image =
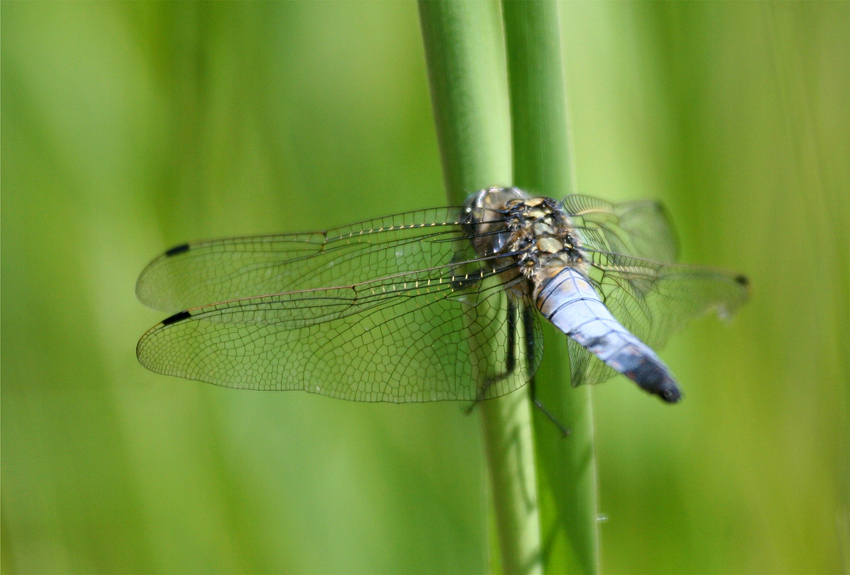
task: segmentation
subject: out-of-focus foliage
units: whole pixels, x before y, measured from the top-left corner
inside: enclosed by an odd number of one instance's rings
[[[415,4],[411,3],[10,3],[2,7],[2,568],[4,572],[486,572],[485,480],[477,417],[464,417],[458,404],[397,406],[347,403],[304,394],[242,392],[153,375],[135,363],[134,342],[160,316],[134,301],[134,279],[150,258],[175,243],[198,237],[316,229],[386,213],[441,204],[444,196]],[[601,493],[603,569],[610,572],[835,572],[847,554],[850,269],[850,3],[684,4],[565,3],[561,5],[579,190],[613,200],[655,196],[670,205],[686,260],[746,271],[753,284],[753,300],[730,326],[699,320],[662,353],[687,390],[686,402],[666,407],[621,378],[594,389]]]

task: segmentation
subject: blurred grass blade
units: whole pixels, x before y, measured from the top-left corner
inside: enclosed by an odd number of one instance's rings
[[[488,186],[512,183],[509,106],[500,5],[494,2],[445,1],[441,2],[420,1],[419,7],[430,80],[433,106],[442,158],[445,182],[451,203],[461,203],[468,193]],[[541,571],[539,522],[529,405],[525,394],[517,393],[500,399],[483,402],[479,405],[483,420],[485,448],[489,466],[500,561],[500,567],[503,573],[537,573]]]
[[[533,422],[537,459],[544,570],[551,573],[594,573],[599,571],[597,512],[597,494],[592,407],[588,388],[571,389],[569,382],[569,360],[564,335],[546,324],[546,351],[543,364],[535,379],[537,397],[557,419],[571,430],[570,436],[562,440],[556,426],[538,409],[534,410]],[[530,193],[560,198],[572,192],[572,167],[566,93],[562,61],[558,6],[551,0],[504,2],[504,16],[511,105],[513,137],[514,184]]]

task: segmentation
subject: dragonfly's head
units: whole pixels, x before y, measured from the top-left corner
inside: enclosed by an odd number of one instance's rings
[[[502,253],[507,250],[511,234],[507,224],[509,219],[508,213],[508,203],[522,200],[528,196],[522,191],[516,188],[505,188],[494,187],[481,190],[469,196],[465,202],[465,212],[463,219],[466,235],[472,242],[477,254],[483,258]]]
[[[502,213],[506,210],[508,205],[511,201],[528,199],[528,195],[520,189],[516,188],[491,187],[474,193],[467,198],[464,205],[469,208],[491,211]]]

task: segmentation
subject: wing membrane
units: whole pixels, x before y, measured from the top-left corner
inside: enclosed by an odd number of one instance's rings
[[[566,196],[563,202],[564,208],[570,215],[578,228],[586,245],[595,250],[630,255],[635,257],[670,263],[675,262],[678,256],[678,243],[674,228],[667,212],[663,205],[654,201],[633,201],[614,204],[592,197],[580,195]]]
[[[722,318],[728,318],[748,300],[748,285],[745,277],[710,268],[668,264],[605,252],[589,252],[592,260],[589,274],[605,304],[621,324],[649,346],[658,349],[663,347],[670,335],[678,331],[690,320],[712,311]],[[584,349],[570,342],[570,354],[574,383],[599,383],[617,373],[591,357]]]
[[[345,287],[292,292],[220,303],[183,312],[147,331],[136,350],[142,364],[154,371],[229,387],[265,390],[300,390],[357,401],[417,402],[444,400],[475,400],[499,396],[519,388],[529,380],[539,364],[541,353],[534,354],[533,366],[519,361],[513,371],[507,374],[508,342],[513,340],[518,354],[525,342],[521,334],[519,340],[508,338],[508,299],[517,297],[505,288],[498,276],[486,271],[473,283],[469,264],[451,265]],[[516,298],[521,311],[529,302]],[[537,321],[531,329],[539,337]]]
[[[579,231],[590,259],[589,274],[605,304],[622,325],[651,347],[658,349],[663,347],[670,335],[682,328],[687,322],[711,310],[723,317],[729,317],[747,300],[748,292],[745,278],[719,270],[673,264],[678,256],[678,240],[666,209],[659,203],[652,201],[634,201],[615,204],[589,196],[573,195],[565,198],[563,205]],[[575,385],[605,381],[617,373],[571,339],[569,345],[572,381]]]
[[[136,290],[140,300],[150,307],[171,313],[211,303],[248,297],[324,287],[343,286],[415,270],[434,268],[457,258],[454,252],[458,239],[465,237],[462,225],[463,208],[440,208],[398,214],[317,233],[258,236],[196,242],[173,248],[149,264],[138,279]]]

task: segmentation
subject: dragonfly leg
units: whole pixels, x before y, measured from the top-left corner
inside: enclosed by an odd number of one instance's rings
[[[512,375],[516,367],[517,357],[517,306],[513,299],[509,297],[507,312],[507,345],[505,363],[505,372],[486,381],[479,391],[478,397],[465,410],[465,414],[470,414],[479,401],[483,400],[486,392],[490,386]],[[525,338],[526,363],[530,366],[534,365],[535,361],[534,353],[537,345],[534,327],[533,306],[524,306],[522,320]],[[535,406],[559,429],[563,437],[568,436],[570,432],[544,405],[536,396],[536,383],[533,376],[529,382],[530,398]]]
[[[566,437],[570,434],[570,430],[563,425],[544,405],[536,396],[536,388],[533,378],[530,384],[530,390],[531,398],[535,406],[560,430],[562,437]]]
[[[525,333],[526,354],[528,365],[534,365],[534,355],[536,346],[534,328],[534,319],[531,314],[535,313],[531,306],[526,306],[523,312],[523,321]],[[535,378],[532,376],[529,385],[529,389],[530,397],[533,403],[561,432],[563,437],[568,436],[570,432],[543,404],[537,397],[536,393],[537,389]]]

